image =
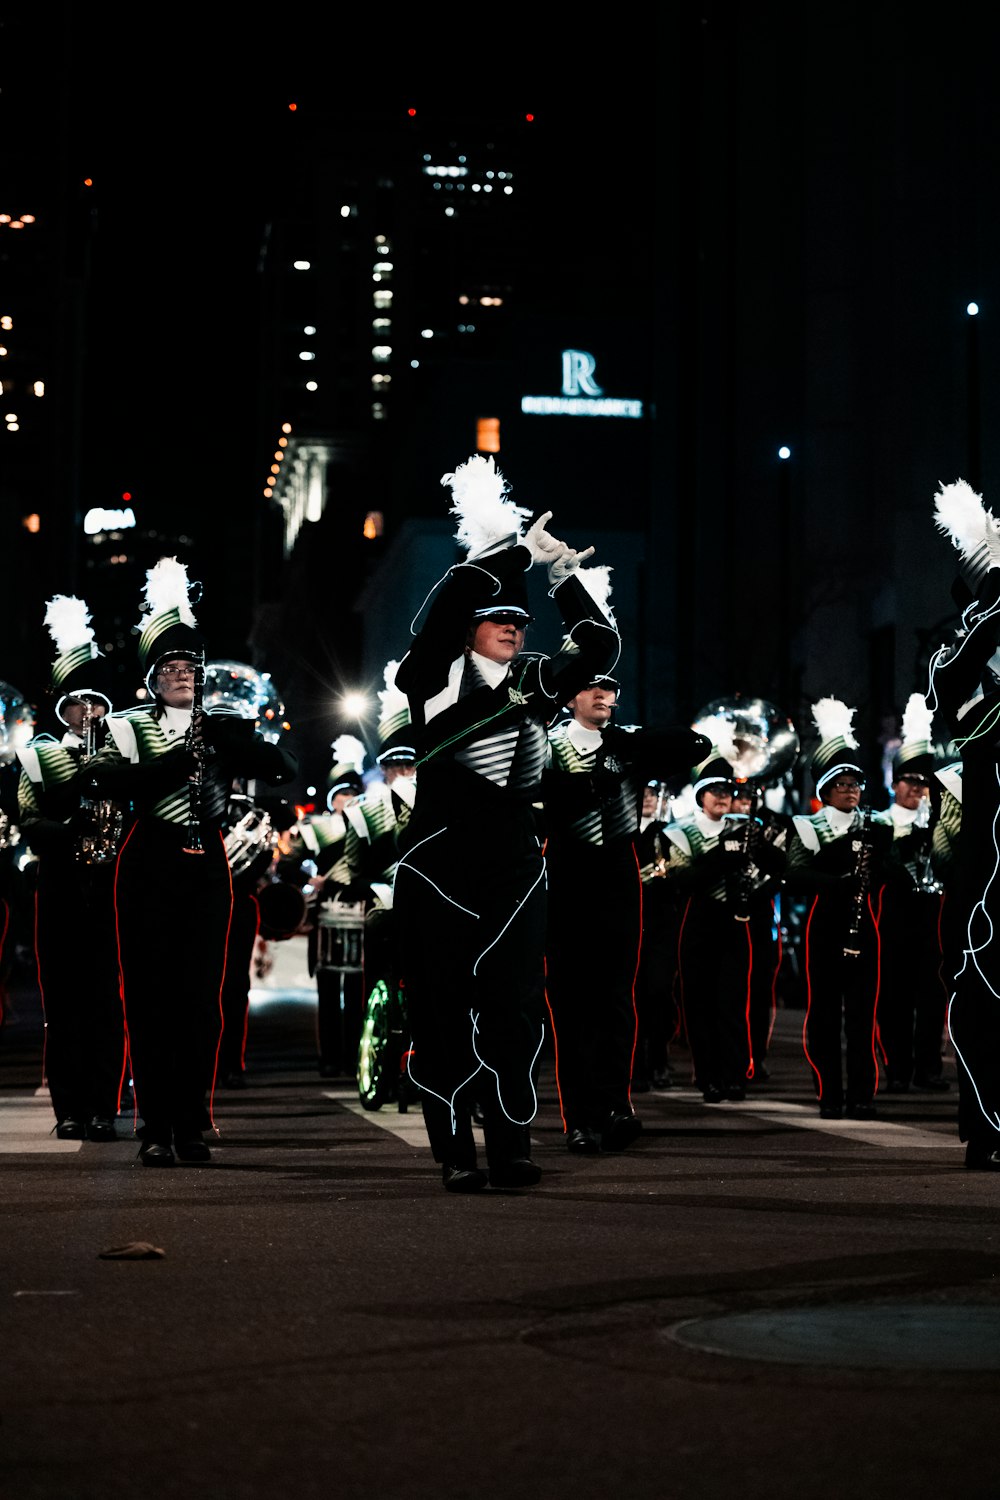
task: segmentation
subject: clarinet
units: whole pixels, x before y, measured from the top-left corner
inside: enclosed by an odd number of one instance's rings
[[[195,765],[189,777],[188,839],[183,852],[201,855],[204,851],[201,835],[201,821],[205,755],[203,731],[204,658],[196,660],[191,722],[185,738],[185,748],[193,752],[195,759]]]
[[[853,885],[851,900],[851,914],[847,938],[843,951],[845,957],[860,957],[860,932],[870,881],[870,850],[869,833],[870,809],[865,806],[862,810],[862,820],[860,832],[852,838],[852,851],[855,857],[852,875]]]

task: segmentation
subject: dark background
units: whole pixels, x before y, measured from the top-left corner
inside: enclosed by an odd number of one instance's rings
[[[9,191],[37,192],[65,221],[65,264],[53,277],[53,324],[82,355],[66,381],[49,485],[64,514],[130,492],[164,532],[190,537],[191,571],[206,584],[199,612],[215,654],[247,659],[253,642],[283,637],[325,689],[348,678],[363,648],[348,578],[362,577],[335,530],[316,534],[312,570],[290,573],[273,549],[273,519],[260,510],[260,481],[275,429],[266,404],[259,272],[262,231],[297,195],[322,193],[330,153],[305,147],[306,132],[360,158],[398,130],[408,105],[448,125],[535,112],[532,179],[525,195],[518,311],[506,346],[525,370],[551,334],[601,333],[616,391],[644,390],[650,418],[628,443],[606,431],[513,433],[499,460],[520,504],[552,509],[582,544],[604,527],[632,534],[640,624],[627,648],[640,664],[629,717],[672,722],[736,692],[765,695],[810,735],[810,703],[830,693],[858,706],[857,728],[874,763],[913,689],[924,690],[931,647],[953,627],[953,552],[932,526],[932,497],[939,482],[966,477],[990,499],[996,472],[997,304],[997,22],[968,5],[926,18],[904,5],[843,5],[833,12],[791,5],[675,4],[648,18],[530,15],[349,18],[315,5],[253,18],[181,6],[148,17],[118,7],[23,9],[3,19],[0,99]],[[48,663],[37,625],[45,593],[77,587],[76,534],[69,523],[28,557],[16,529],[24,483],[0,471],[15,618],[24,622],[7,676],[35,695]],[[471,452],[464,427],[391,438],[391,493],[377,495],[394,519],[444,516],[439,476]],[[344,615],[318,649],[303,638],[289,592],[324,609],[341,597]],[[87,299],[74,299],[75,253],[89,255]],[[571,227],[573,254],[552,258],[553,234]],[[440,405],[456,400],[464,374],[455,366]],[[982,309],[974,329],[964,307],[974,297]]]

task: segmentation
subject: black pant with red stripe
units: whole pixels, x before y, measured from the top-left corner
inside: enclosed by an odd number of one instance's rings
[[[838,892],[817,897],[807,917],[805,943],[807,990],[806,1048],[821,1106],[836,1108],[844,1104],[844,1068],[846,1055],[846,1102],[848,1107],[871,1105],[877,1087],[876,1016],[879,988],[879,939],[870,899],[865,903],[857,942],[850,940],[851,904],[848,897]],[[845,956],[845,945],[859,947],[858,957]]]
[[[142,1118],[144,1139],[169,1145],[172,1135],[183,1139],[211,1125],[210,1097],[222,1027],[221,993],[232,902],[230,871],[220,832],[203,833],[204,853],[186,853],[187,829],[149,816],[140,818],[124,841],[118,862],[115,887],[119,940],[119,954],[136,1105]]]
[[[632,843],[606,846],[550,839],[546,851],[549,887],[546,950],[546,990],[555,1033],[557,1081],[566,1131],[579,1129],[602,1130],[612,1115],[631,1115],[630,1087],[637,1028],[634,988],[641,938],[641,889]]]

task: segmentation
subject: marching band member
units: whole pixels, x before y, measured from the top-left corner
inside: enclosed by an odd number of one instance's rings
[[[557,1082],[568,1150],[578,1154],[624,1150],[642,1131],[629,1095],[638,1027],[634,991],[642,933],[642,889],[634,842],[638,830],[641,787],[657,765],[672,774],[709,747],[706,738],[687,727],[660,731],[611,724],[620,684],[611,676],[596,674],[566,702],[570,717],[549,730],[549,763],[543,782],[549,892],[546,949],[546,992],[554,1027]],[[607,616],[608,568],[582,568],[575,574]],[[581,931],[593,934],[593,942],[581,942]]]
[[[921,692],[909,696],[902,718],[901,742],[893,760],[890,807],[874,816],[893,828],[892,867],[898,878],[886,883],[879,925],[882,957],[878,1031],[885,1059],[888,1093],[905,1092],[912,1085],[920,1090],[945,1091],[950,1085],[942,1075],[942,1050],[948,991],[942,976],[941,928],[945,887],[934,869],[934,806],[930,791],[936,758],[931,734],[932,714]]]
[[[200,1165],[212,1157],[203,1133],[212,1123],[210,1098],[221,1031],[221,993],[232,904],[231,881],[222,832],[231,787],[236,777],[256,777],[275,785],[291,779],[296,763],[283,748],[268,743],[251,722],[232,712],[204,712],[201,701],[205,654],[191,606],[187,569],[174,558],[164,558],[148,571],[138,656],[150,702],[118,713],[108,720],[109,742],[88,766],[91,793],[129,801],[133,814],[117,863],[115,890],[118,917],[119,957],[137,1112],[142,1117],[140,1160],[149,1167],[173,1166],[175,1159]]]
[[[1000,949],[995,935],[1000,914],[997,901],[996,852],[1000,831],[1000,801],[997,776],[1000,711],[1000,537],[994,516],[964,480],[941,486],[935,496],[935,526],[955,545],[961,559],[952,594],[962,611],[961,625],[953,642],[942,644],[931,661],[930,706],[940,705],[962,766],[956,777],[953,767],[950,790],[958,795],[948,813],[950,822],[961,823],[961,835],[955,846],[955,913],[961,948],[948,1011],[949,1033],[956,1057],[959,1089],[958,1123],[960,1140],[966,1144],[965,1165],[969,1170],[1000,1171]],[[964,817],[965,793],[976,815]]]
[[[394,903],[413,1046],[407,1066],[420,1090],[429,1140],[448,1192],[480,1191],[488,1177],[478,1166],[471,1119],[477,1102],[482,1112],[490,1184],[499,1188],[531,1186],[542,1175],[530,1156],[529,1125],[536,1112],[535,1073],[543,1038],[545,871],[535,816],[547,751],[547,729],[563,703],[617,659],[619,637],[575,575],[593,548],[578,553],[546,531],[547,512],[521,535],[530,512],[508,502],[508,486],[491,459],[475,455],[441,481],[450,487],[466,559],[450,569],[437,588],[423,625],[397,670],[396,683],[408,697],[420,786],[395,874]],[[534,562],[547,567],[551,595],[576,650],[557,657],[522,656],[529,611],[525,574]]]
[[[812,713],[820,741],[810,760],[816,794],[824,805],[815,814],[795,814],[785,884],[811,903],[805,931],[804,963],[808,995],[804,1039],[806,1057],[814,1073],[821,1118],[841,1118],[845,1105],[841,1036],[846,1038],[846,1113],[851,1119],[873,1119],[878,1079],[876,1047],[876,1011],[879,993],[879,947],[878,914],[886,858],[892,842],[891,829],[874,818],[870,808],[861,806],[866,780],[858,756],[859,746],[852,729],[854,710],[834,697],[815,702]]]
[[[716,743],[692,770],[691,781],[695,812],[668,825],[664,832],[669,854],[666,876],[684,903],[678,941],[681,1005],[694,1073],[694,1081],[706,1104],[744,1100],[752,1065],[749,1020],[751,942],[748,925],[736,908],[735,882],[742,865],[738,854],[727,849],[734,773],[732,761]]]
[[[632,1092],[671,1088],[674,1082],[670,1061],[670,1047],[680,1029],[676,960],[680,913],[676,892],[665,878],[668,856],[664,832],[671,820],[668,783],[659,777],[643,787],[639,824],[634,843],[642,888],[642,933],[635,987],[635,995],[638,1029],[635,1061],[633,1065]]]
[[[81,768],[102,742],[110,704],[108,663],[97,648],[86,602],[73,596],[57,595],[47,602],[45,622],[58,652],[50,674],[55,717],[65,729],[60,740],[45,732],[20,751],[19,827],[38,860],[35,932],[36,963],[45,1024],[43,1066],[55,1116],[57,1138],[106,1142],[115,1140],[125,1065],[125,1030],[119,989],[113,886],[117,847],[113,826],[101,827],[99,811],[90,803],[81,804]]]
[[[355,1075],[366,998],[377,978],[392,969],[392,884],[399,853],[398,840],[411,815],[415,792],[415,757],[406,698],[395,685],[396,661],[389,662],[384,670],[385,688],[380,690],[379,747],[375,759],[381,776],[370,781],[360,794],[347,800],[339,815],[346,828],[339,858],[330,869],[323,891],[318,918],[321,930],[326,920],[336,920],[336,903],[341,902],[365,906],[361,972],[339,972],[318,962],[317,975],[320,1015],[321,1056],[340,1074]]]
[[[737,775],[734,783],[730,815],[748,820],[747,858],[749,862],[744,874],[745,915],[748,923],[752,953],[749,1010],[750,1037],[753,1067],[747,1082],[758,1084],[766,1082],[769,1076],[766,1063],[777,1006],[776,993],[783,955],[776,908],[792,831],[791,816],[767,806],[766,787],[752,776]],[[754,852],[766,854],[758,865],[753,858]]]

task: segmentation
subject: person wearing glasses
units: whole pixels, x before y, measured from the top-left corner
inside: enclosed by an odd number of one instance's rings
[[[92,795],[115,797],[132,809],[116,868],[119,960],[137,1114],[142,1118],[140,1160],[148,1167],[206,1163],[212,1156],[203,1132],[212,1126],[211,1096],[222,1025],[221,997],[232,908],[232,886],[222,832],[235,777],[258,778],[275,786],[293,778],[296,759],[281,746],[268,743],[252,722],[233,711],[200,712],[195,690],[204,667],[204,645],[191,609],[186,568],[170,557],[149,570],[138,650],[149,702],[108,717],[109,741],[88,766],[83,785]]]
[[[530,1124],[537,1110],[535,1079],[543,1040],[546,868],[536,825],[549,726],[568,697],[617,660],[618,634],[580,582],[576,570],[594,549],[577,552],[547,532],[548,512],[521,534],[530,512],[509,502],[507,483],[490,458],[475,455],[441,481],[452,489],[457,538],[467,554],[436,584],[426,616],[396,672],[395,685],[407,696],[419,792],[400,841],[392,896],[412,1040],[407,1069],[420,1095],[428,1138],[447,1192],[529,1188],[542,1176],[530,1153]],[[532,620],[525,575],[534,563],[543,566],[567,642],[556,657],[524,653],[525,632]],[[488,1173],[479,1167],[472,1123],[476,1108],[481,1109]]]
[[[95,810],[80,804],[81,769],[104,740],[106,716],[111,709],[109,662],[98,651],[85,601],[57,594],[46,606],[45,621],[57,650],[50,681],[53,715],[64,731],[59,739],[45,732],[19,750],[18,827],[37,860],[34,945],[45,1024],[44,1069],[59,1140],[115,1141],[125,1065],[125,1033],[119,989],[113,882],[117,848]],[[85,974],[81,974],[81,955],[85,955]]]
[[[892,829],[862,803],[866,782],[852,725],[855,710],[836,698],[822,698],[812,707],[819,743],[810,760],[820,810],[794,816],[785,879],[789,891],[804,901],[808,909],[804,949],[807,1006],[804,1049],[813,1074],[821,1117],[863,1119],[875,1118],[878,1073],[876,1014],[879,990],[879,900],[892,843]]]

